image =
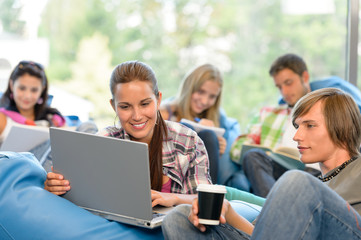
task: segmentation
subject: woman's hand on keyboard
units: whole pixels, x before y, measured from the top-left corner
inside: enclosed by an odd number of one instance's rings
[[[157,205],[165,206],[166,207],[170,207],[176,205],[177,205],[178,199],[177,195],[172,193],[165,193],[153,190],[151,190],[152,206],[153,207]]]

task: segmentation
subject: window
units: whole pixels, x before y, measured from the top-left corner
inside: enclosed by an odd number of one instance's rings
[[[346,79],[347,33],[347,17],[348,3],[342,0],[302,0],[202,0],[198,1],[146,0],[126,0],[122,1],[102,0],[49,0],[39,2],[47,4],[37,7],[41,10],[41,16],[34,39],[45,39],[49,44],[47,57],[43,58],[52,86],[59,86],[92,102],[95,105],[91,115],[100,127],[114,123],[114,115],[108,101],[110,97],[108,82],[111,69],[120,62],[137,59],[148,63],[156,72],[164,98],[174,96],[184,75],[194,67],[207,62],[217,65],[224,74],[224,84],[222,104],[228,115],[238,119],[244,129],[252,116],[261,106],[277,104],[278,92],[268,74],[269,66],[276,57],[285,53],[292,52],[301,55],[308,65],[312,80],[331,75],[337,75]],[[20,17],[21,4],[28,1],[17,1],[5,0],[1,2],[6,10],[1,12],[2,30],[1,35],[8,34],[17,35],[19,39],[30,39],[24,33],[8,26],[17,26],[21,29],[23,22]],[[16,53],[19,59],[26,55],[25,50],[16,52],[14,46],[10,53]],[[31,1],[33,5],[39,1]]]

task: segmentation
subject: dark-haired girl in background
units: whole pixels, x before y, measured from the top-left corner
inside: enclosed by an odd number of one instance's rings
[[[10,76],[7,89],[2,96],[0,103],[0,143],[4,140],[8,134],[12,126],[18,124],[49,127],[52,126],[60,127],[65,125],[65,120],[58,110],[49,107],[47,103],[48,97],[48,81],[43,66],[38,63],[30,61],[21,61],[14,69]]]

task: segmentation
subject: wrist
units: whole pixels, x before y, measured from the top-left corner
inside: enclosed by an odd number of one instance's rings
[[[173,194],[174,198],[173,206],[180,205],[178,204],[182,204],[180,197],[179,198],[178,194]]]
[[[226,210],[224,214],[224,216],[226,220],[227,221],[228,221],[227,218],[228,220],[231,214],[232,216],[232,211],[234,211],[231,205],[228,200],[224,199],[225,210]]]

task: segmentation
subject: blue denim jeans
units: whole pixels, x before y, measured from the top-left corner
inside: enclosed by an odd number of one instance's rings
[[[361,239],[360,215],[340,196],[326,185],[310,174],[300,171],[293,170],[285,173],[276,183],[269,194],[265,204],[258,219],[251,239],[275,239],[280,240],[287,239]],[[228,225],[210,226],[205,233],[201,233],[189,222],[187,217],[190,210],[189,204],[177,207],[176,210],[168,215],[162,225],[163,233],[166,239],[244,239],[248,236]]]
[[[230,178],[223,184],[243,191],[250,192],[250,185],[249,181],[246,176],[242,168],[243,167],[239,165],[237,166],[238,170],[239,171],[234,172]],[[232,160],[227,160],[230,161]],[[234,164],[236,163],[231,163]]]
[[[188,219],[191,207],[190,205],[178,205],[170,214],[169,212],[163,221],[162,226],[163,235],[165,239],[174,240],[189,239],[193,240],[200,239],[250,239],[250,236],[238,230],[227,224],[221,224],[217,226],[207,227],[207,230],[203,233],[198,230]]]
[[[245,155],[244,160],[242,165],[245,175],[249,181],[252,190],[251,190],[254,194],[262,197],[266,197],[269,192],[276,181],[281,175],[287,171],[287,169],[276,163],[263,151],[259,149],[252,149],[247,151]]]

